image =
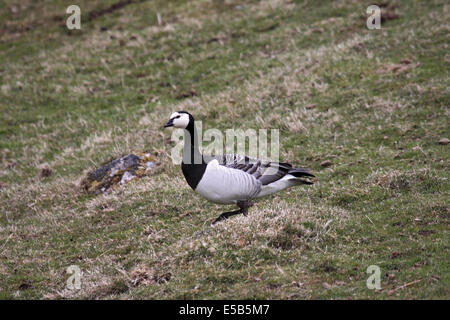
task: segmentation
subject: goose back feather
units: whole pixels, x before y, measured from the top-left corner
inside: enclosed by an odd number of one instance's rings
[[[210,156],[204,155],[203,157],[206,163],[208,163],[213,160],[217,160],[219,164],[225,167],[240,170],[255,177],[264,186],[271,184],[289,175],[291,179],[296,179],[298,183],[308,184],[312,184],[312,182],[299,178],[306,177],[315,177],[307,168],[294,168],[291,164],[284,162],[279,162],[267,160],[263,160],[246,156],[231,154],[225,154],[223,155],[214,155]]]

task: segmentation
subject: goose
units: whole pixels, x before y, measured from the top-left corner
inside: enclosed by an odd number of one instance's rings
[[[296,168],[285,162],[278,162],[258,159],[246,156],[230,154],[218,155],[204,155],[200,153],[198,146],[198,140],[194,117],[185,110],[172,113],[164,128],[172,127],[184,129],[184,142],[181,168],[188,185],[197,193],[209,201],[220,204],[234,204],[238,206],[238,210],[222,213],[211,223],[214,224],[239,213],[247,216],[248,210],[253,204],[253,199],[270,195],[290,187],[304,184],[309,185],[314,184],[309,178],[316,177],[306,168]]]

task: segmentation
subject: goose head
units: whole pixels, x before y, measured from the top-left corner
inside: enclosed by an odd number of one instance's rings
[[[185,129],[191,124],[193,124],[194,120],[194,119],[191,114],[185,111],[179,111],[171,114],[170,118],[164,126],[164,128],[171,127]]]

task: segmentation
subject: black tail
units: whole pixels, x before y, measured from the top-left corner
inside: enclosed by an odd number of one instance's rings
[[[288,174],[292,175],[298,178],[305,177],[315,177],[310,171],[309,169],[305,168],[293,168],[288,171]],[[304,184],[308,184],[310,185],[314,183],[315,182],[307,181],[309,180],[297,179],[299,180]]]
[[[309,169],[305,168],[293,168],[288,171],[288,174],[290,174],[296,177],[305,177],[303,176],[311,177],[315,177],[310,171]]]

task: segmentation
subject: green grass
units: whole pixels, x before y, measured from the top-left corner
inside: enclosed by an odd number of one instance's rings
[[[82,29],[69,31],[64,26],[67,3],[56,1],[5,1],[0,4],[0,202],[0,297],[4,299],[80,298],[99,299],[349,299],[449,299],[449,146],[438,144],[439,139],[448,137],[449,76],[448,31],[449,8],[445,1],[393,1],[400,18],[383,22],[381,30],[366,30],[364,17],[369,2],[333,1],[138,1],[89,21],[88,12],[107,8],[117,1],[79,1],[82,13]],[[208,128],[275,128],[280,130],[280,158],[312,169],[319,179],[314,186],[295,188],[257,202],[247,217],[236,217],[210,228],[209,222],[228,207],[212,205],[194,194],[183,179],[180,168],[170,162],[170,132],[161,129],[171,112],[183,109],[190,112]],[[85,195],[79,184],[89,170],[112,158],[133,151],[153,152],[159,159],[155,174],[100,196]],[[66,268],[77,264],[83,272],[81,290],[68,290]],[[381,269],[381,290],[368,290],[366,267],[377,264]],[[48,165],[53,175],[42,178],[39,171]],[[327,159],[333,163],[328,168],[319,165]],[[161,14],[162,24],[157,23],[156,13]]]

